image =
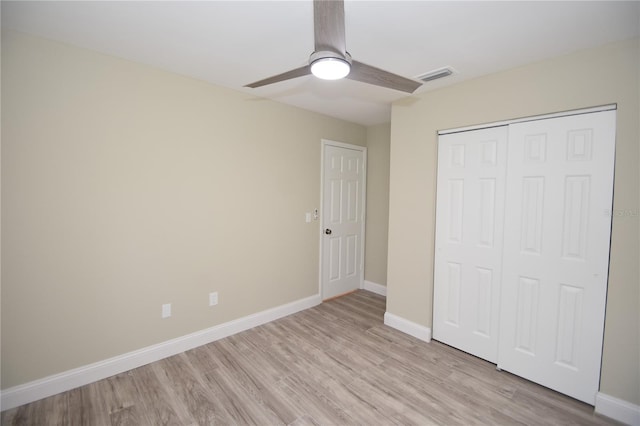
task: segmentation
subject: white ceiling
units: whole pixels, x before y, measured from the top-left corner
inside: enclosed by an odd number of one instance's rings
[[[153,66],[227,87],[365,125],[387,122],[390,118],[390,103],[408,94],[348,80],[328,82],[308,76],[258,89],[242,88],[247,84],[306,64],[313,49],[313,21],[311,0],[292,1],[126,1],[114,2],[2,1],[2,27],[34,34]],[[416,94],[468,79],[574,51],[640,35],[640,2],[590,1],[543,2],[425,1],[346,1],[345,6],[347,47],[354,59],[408,77],[415,77],[428,71],[446,66],[452,66],[458,73],[444,79],[424,84]]]

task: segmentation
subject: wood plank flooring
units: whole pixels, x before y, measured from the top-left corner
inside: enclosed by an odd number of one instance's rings
[[[593,413],[592,407],[507,373],[496,371],[494,365],[436,342],[425,343],[383,325],[385,298],[365,291],[358,291],[313,308],[160,361],[60,394],[3,412],[2,425],[300,425],[516,425],[604,425],[617,423]]]

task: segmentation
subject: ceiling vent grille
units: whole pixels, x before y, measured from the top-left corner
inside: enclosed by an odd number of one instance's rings
[[[450,67],[441,68],[427,72],[416,77],[416,79],[425,82],[427,82],[446,77],[455,74],[455,71]]]

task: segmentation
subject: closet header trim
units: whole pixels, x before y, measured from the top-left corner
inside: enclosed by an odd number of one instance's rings
[[[517,123],[541,120],[552,118],[562,117],[614,110],[618,109],[616,103],[607,105],[589,108],[567,111],[534,116],[519,118],[508,120],[490,123],[476,125],[442,130],[438,131],[438,135],[443,135],[489,128],[505,126]]]

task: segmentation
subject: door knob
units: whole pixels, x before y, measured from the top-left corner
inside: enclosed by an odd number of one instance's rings
[[[328,228],[326,229],[325,230],[325,234],[329,235],[332,234],[332,230]]]

